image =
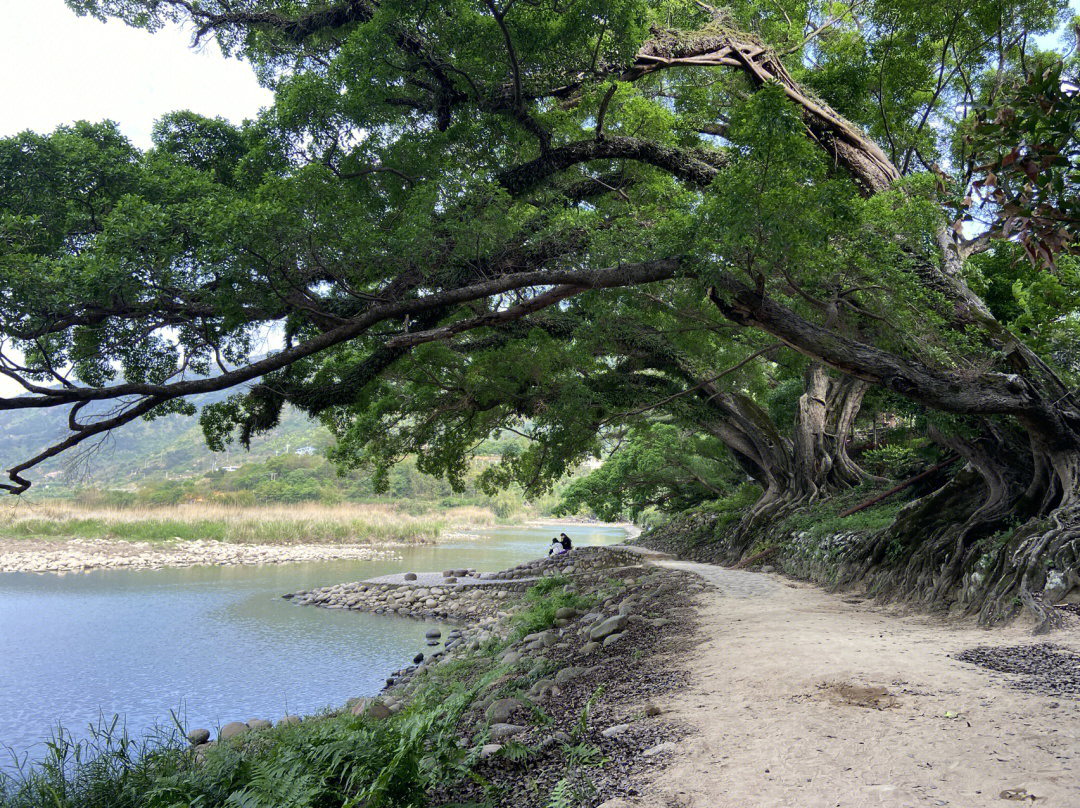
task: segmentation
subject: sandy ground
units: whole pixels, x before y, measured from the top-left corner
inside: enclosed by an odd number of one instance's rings
[[[173,567],[301,562],[346,559],[390,558],[396,555],[392,545],[277,544],[273,545],[235,544],[211,541],[141,542],[99,539],[77,539],[66,541],[0,540],[0,572],[66,573],[102,569],[154,569]]]
[[[945,624],[927,617],[901,615],[773,576],[663,559],[660,565],[695,572],[719,588],[702,596],[702,642],[685,659],[692,685],[672,698],[669,715],[686,722],[694,731],[680,742],[669,766],[641,790],[633,808],[770,808],[906,806],[955,806],[959,808],[1017,804],[1069,808],[1080,807],[1080,699],[1029,694],[1010,687],[1009,677],[958,661],[949,656],[976,645],[1013,645],[1047,641],[1018,626],[993,631]],[[1080,651],[1080,633],[1052,634],[1051,641]]]

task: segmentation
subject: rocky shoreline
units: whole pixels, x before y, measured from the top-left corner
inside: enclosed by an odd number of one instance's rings
[[[411,664],[391,673],[380,695],[353,699],[338,713],[377,723],[420,708],[449,684],[473,689],[474,696],[457,721],[458,744],[469,754],[477,775],[474,782],[494,785],[502,796],[493,804],[509,806],[545,806],[554,788],[572,788],[583,798],[577,804],[615,808],[623,797],[635,795],[640,778],[670,762],[684,728],[665,717],[665,695],[686,683],[676,661],[695,643],[695,597],[708,588],[695,576],[650,565],[640,554],[621,547],[586,547],[495,573],[477,574],[475,570],[446,570],[436,575],[421,573],[330,586],[284,595],[294,603],[320,608],[395,614],[444,621],[447,626],[427,632],[428,649],[419,651]],[[220,729],[218,741],[239,742],[279,731],[264,720],[229,723]],[[491,796],[477,784],[475,794],[467,787],[431,797],[459,803]],[[193,730],[189,737],[201,758],[214,746],[208,730]],[[287,716],[278,725],[301,722],[297,716]],[[589,765],[580,763],[586,749]]]
[[[222,566],[321,561],[328,560],[394,558],[396,544],[363,545],[333,544],[238,544],[207,540],[177,540],[169,542],[138,542],[102,539],[79,539],[57,542],[18,539],[14,540],[0,540],[0,572],[24,572],[44,574],[62,574],[104,569],[156,569],[210,565]]]
[[[555,574],[588,578],[600,568],[610,567],[615,559],[630,564],[639,558],[629,551],[609,548],[583,548],[576,551],[533,561],[499,572],[478,574],[474,569],[445,570],[441,573],[410,573],[287,593],[281,596],[303,606],[394,614],[400,616],[458,621],[510,616],[501,607],[511,597],[522,592],[542,576]]]

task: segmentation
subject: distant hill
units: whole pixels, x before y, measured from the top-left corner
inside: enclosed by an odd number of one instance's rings
[[[117,430],[92,450],[52,459],[42,464],[30,475],[36,488],[57,483],[90,483],[101,486],[124,486],[169,478],[173,479],[200,476],[213,469],[267,458],[287,452],[322,453],[332,440],[328,431],[316,421],[293,409],[287,409],[279,426],[273,433],[253,439],[250,453],[235,445],[226,453],[212,453],[205,445],[197,417],[174,415],[148,422],[139,420]],[[7,468],[30,457],[66,435],[67,408],[0,411],[0,468]],[[198,408],[227,398],[228,392],[201,395],[190,399]]]

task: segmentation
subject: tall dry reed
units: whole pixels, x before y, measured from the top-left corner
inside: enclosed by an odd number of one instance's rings
[[[411,542],[433,541],[445,530],[465,526],[482,526],[495,524],[490,510],[474,507],[451,508],[414,515],[392,505],[299,503],[294,505],[232,506],[209,502],[184,503],[173,506],[83,507],[71,502],[23,503],[0,513],[0,537],[57,539],[80,538],[106,538],[152,541],[205,539],[237,543],[354,543],[398,541]]]

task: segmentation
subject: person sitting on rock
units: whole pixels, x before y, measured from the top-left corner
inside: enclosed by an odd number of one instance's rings
[[[562,548],[563,552],[569,551],[572,547],[572,543],[568,535],[564,531],[560,536],[560,541]]]
[[[566,551],[566,545],[561,540],[559,536],[552,539],[551,545],[549,548],[549,556],[556,554],[560,554]]]

